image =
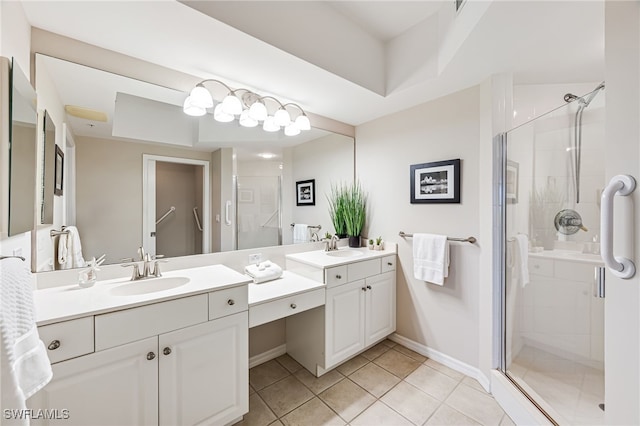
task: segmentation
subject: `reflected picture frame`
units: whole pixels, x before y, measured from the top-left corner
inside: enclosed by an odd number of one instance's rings
[[[451,203],[460,203],[460,189],[461,185],[460,178],[460,159],[449,160],[417,164],[410,166],[410,200],[411,204],[428,204]]]
[[[516,161],[507,160],[505,178],[505,196],[507,204],[516,204],[518,201],[519,172],[519,165]]]
[[[63,195],[63,189],[64,167],[64,154],[61,148],[56,144],[55,147],[54,177],[54,195],[61,196]]]
[[[296,206],[315,206],[315,179],[309,179],[311,180],[296,181]]]

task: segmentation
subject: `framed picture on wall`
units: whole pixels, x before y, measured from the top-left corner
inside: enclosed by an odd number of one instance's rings
[[[460,159],[434,162],[410,165],[410,201],[412,204],[421,203],[460,203]]]
[[[54,175],[55,176],[54,183],[54,194],[59,196],[63,196],[63,182],[64,168],[63,170],[64,162],[64,154],[60,147],[56,143],[55,148],[55,152]]]
[[[310,179],[312,180],[297,181],[296,186],[297,206],[315,206],[315,179]]]
[[[513,161],[507,160],[506,170],[505,187],[506,202],[510,204],[514,204],[518,202],[518,191],[519,169],[519,164]]]

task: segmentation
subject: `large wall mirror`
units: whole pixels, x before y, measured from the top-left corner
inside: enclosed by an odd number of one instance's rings
[[[42,90],[46,93],[55,92],[66,111],[66,127],[73,137],[73,169],[65,168],[70,181],[65,184],[75,185],[75,201],[65,200],[65,218],[54,218],[54,223],[75,226],[79,232],[83,255],[87,260],[106,253],[108,263],[119,263],[123,258],[135,257],[138,247],[143,245],[148,252],[162,254],[168,257],[288,244],[293,242],[293,223],[303,223],[321,228],[310,228],[308,237],[333,231],[325,195],[334,183],[352,181],[354,174],[354,138],[314,128],[297,136],[285,136],[282,132],[268,133],[259,128],[243,128],[236,123],[217,123],[209,113],[203,117],[189,117],[181,110],[187,93],[44,55],[36,54],[36,87],[52,84],[54,90]],[[315,205],[296,205],[296,181],[315,180]],[[57,269],[56,241],[52,241],[53,253],[48,253]],[[37,264],[47,264],[46,259],[38,259]]]
[[[9,165],[10,169],[9,188],[9,223],[8,234],[12,236],[33,230],[34,224],[35,194],[36,184],[37,128],[36,93],[23,72],[12,59],[10,77],[10,120],[11,124],[9,134],[10,146]]]

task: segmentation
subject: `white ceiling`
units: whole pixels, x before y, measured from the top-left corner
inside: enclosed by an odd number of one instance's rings
[[[143,1],[50,1],[24,1],[25,14],[33,26],[204,78],[219,78],[235,87],[246,87],[259,93],[299,104],[308,111],[354,125],[393,113],[481,82],[493,73],[512,72],[518,83],[561,83],[598,81],[604,78],[604,10],[602,1],[469,1],[456,17],[452,1],[219,1],[183,3],[171,0]]]

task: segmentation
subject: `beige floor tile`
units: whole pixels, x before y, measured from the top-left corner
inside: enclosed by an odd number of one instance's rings
[[[391,348],[397,346],[397,343],[392,341],[388,339],[382,341],[383,344]]]
[[[267,362],[252,368],[249,372],[249,381],[251,386],[257,391],[258,391],[288,376],[289,372],[273,359]]]
[[[380,399],[384,403],[396,411],[415,424],[420,425],[424,424],[429,417],[433,414],[440,404],[439,401],[423,392],[411,385],[403,381],[397,385]]]
[[[278,419],[258,394],[255,393],[249,397],[249,412],[245,414],[243,420],[235,425],[237,426],[265,426],[271,424]]]
[[[348,422],[352,420],[377,400],[363,389],[347,378],[346,378],[320,394],[319,397],[331,408],[340,415],[341,418]]]
[[[439,371],[444,374],[456,380],[461,380],[466,376],[462,373],[448,367],[431,359],[427,359],[424,364]]]
[[[375,397],[379,398],[397,384],[400,380],[400,379],[373,363],[369,363],[348,377]]]
[[[500,426],[516,426],[512,419],[506,414],[505,414],[502,419],[500,423]]]
[[[311,391],[306,388],[299,380],[292,376],[286,378],[259,391],[258,393],[277,416],[281,417],[303,404],[314,396]]]
[[[288,354],[285,354],[275,359],[282,365],[282,366],[290,372],[294,373],[304,367],[300,364]]]
[[[425,365],[421,365],[404,380],[430,395],[441,401],[444,401],[457,385],[459,382],[444,374]]]
[[[426,361],[427,357],[420,354],[416,352],[401,345],[396,345],[394,349],[422,363]]]
[[[400,378],[404,378],[414,371],[421,363],[393,349],[391,349],[380,356],[373,361],[376,364]]]
[[[379,343],[361,354],[362,356],[371,361],[390,349],[389,346],[388,346],[383,343]]]
[[[249,384],[249,396],[250,396],[255,393],[255,391],[253,387]]]
[[[318,398],[316,397],[307,402],[282,418],[282,422],[287,426],[316,426],[333,425],[342,426],[346,424],[340,417]]]
[[[462,379],[462,383],[467,385],[477,390],[482,392],[486,392],[485,390],[482,386],[476,379],[466,376]]]
[[[461,383],[451,394],[446,400],[446,404],[467,416],[486,426],[489,425],[499,425],[505,413],[497,403],[494,398],[487,394],[474,389]]]
[[[369,362],[369,360],[360,355],[357,356],[342,364],[336,368],[339,372],[346,376],[351,374],[365,365]]]
[[[403,425],[412,426],[414,425],[412,423],[390,408],[383,403],[378,401],[366,410],[349,424],[356,426],[360,425],[367,426],[405,426]]]
[[[335,370],[332,370],[319,377],[316,377],[305,369],[302,369],[297,371],[294,375],[316,395],[322,392],[340,381],[344,376],[339,372]]]
[[[435,425],[433,426],[448,425],[462,426],[473,425],[480,425],[477,422],[452,408],[448,407],[446,404],[442,404],[428,421],[424,425]]]
[[[279,420],[277,420],[272,423],[268,425],[270,426],[284,426],[282,422]]]

